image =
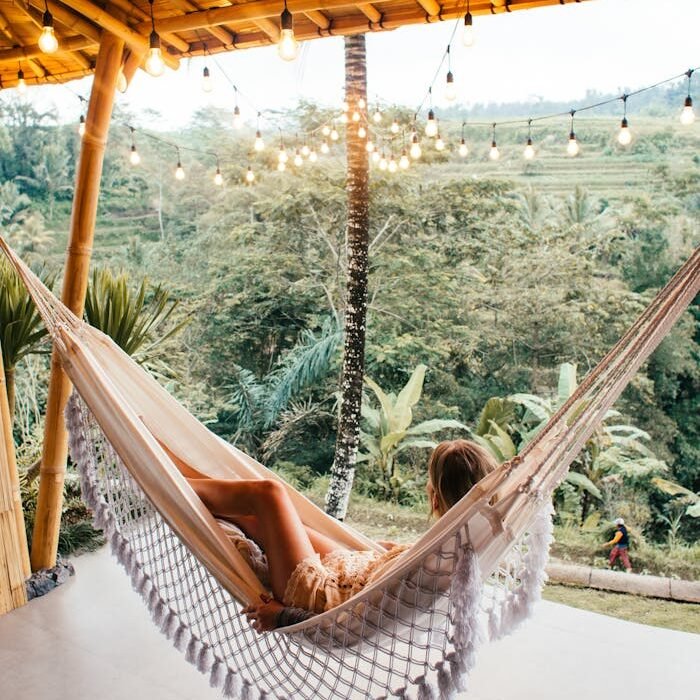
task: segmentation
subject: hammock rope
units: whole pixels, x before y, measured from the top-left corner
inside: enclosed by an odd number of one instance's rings
[[[279,478],[207,430],[108,338],[85,324],[64,307],[0,238],[0,245],[15,266],[36,303],[75,388],[66,411],[71,455],[79,470],[85,500],[161,631],[228,697],[246,700],[340,698],[450,698],[464,688],[481,640],[506,635],[525,619],[540,596],[551,533],[551,493],[623,389],[700,289],[700,248],[694,254],[521,454],[485,478],[369,586],[341,606],[274,634],[258,635],[240,618],[240,604],[257,599],[264,589],[248,562],[191,490],[161,445],[205,474],[215,478]],[[301,520],[351,549],[377,549],[377,545],[345,525],[333,520],[288,486]]]

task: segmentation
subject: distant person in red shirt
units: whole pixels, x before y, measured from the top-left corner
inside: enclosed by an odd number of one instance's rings
[[[616,518],[615,523],[617,530],[612,540],[603,545],[608,546],[613,545],[609,558],[609,564],[611,569],[619,556],[627,572],[631,573],[632,569],[628,554],[629,544],[628,532],[626,527],[622,518]]]

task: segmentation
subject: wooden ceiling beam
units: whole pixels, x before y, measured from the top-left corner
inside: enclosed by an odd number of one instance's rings
[[[428,15],[432,17],[440,15],[441,10],[440,6],[436,0],[417,0],[418,4],[423,8]]]
[[[64,4],[106,31],[123,40],[129,48],[137,50],[148,50],[148,37],[142,34],[88,0],[64,0]],[[163,55],[166,65],[176,70],[180,63],[168,52],[164,50]],[[147,30],[150,32],[150,23]]]
[[[34,59],[28,59],[27,63],[30,69],[34,74],[38,78],[43,78],[46,76],[46,72],[44,68]]]
[[[15,62],[40,56],[45,54],[36,44],[20,47],[16,47],[9,49],[0,50],[0,63]],[[96,47],[98,44],[88,38],[81,36],[74,36],[60,41],[58,53],[70,53],[84,49]]]
[[[86,76],[92,74],[92,69],[87,70],[82,69],[61,73],[47,74],[42,78],[34,77],[34,78],[25,76],[25,81],[28,85],[53,84],[81,78]],[[3,86],[7,88],[16,87],[18,81],[15,75],[9,78],[2,78]]]
[[[381,22],[382,14],[375,6],[370,3],[362,3],[357,5],[357,8],[371,21],[376,23]]]
[[[278,42],[280,37],[280,28],[272,20],[268,19],[261,19],[254,22],[254,24],[264,32],[271,40],[274,43]]]
[[[89,22],[79,15],[57,2],[52,2],[51,11],[55,21],[76,33],[81,34],[99,43],[101,36],[100,28]],[[45,6],[42,0],[30,0],[26,3],[22,0],[14,0],[24,4],[31,5],[37,9],[41,9]],[[61,42],[59,37],[59,47]]]
[[[331,25],[331,21],[323,12],[316,10],[310,10],[304,13],[304,14],[322,30],[328,30]]]
[[[207,31],[224,45],[231,46],[234,41],[234,35],[226,29],[222,27],[208,27]],[[202,11],[202,7],[192,0],[169,0],[175,5],[187,13]],[[231,1],[225,4],[232,5]]]

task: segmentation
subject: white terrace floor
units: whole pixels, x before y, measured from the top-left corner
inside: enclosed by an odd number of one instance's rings
[[[0,619],[0,700],[212,700],[220,696],[150,624],[150,619],[122,571],[105,550],[75,559],[76,577],[59,589]],[[700,686],[700,636],[625,622],[543,601],[530,622],[514,636],[483,648],[466,697],[472,700],[681,700],[697,697]]]

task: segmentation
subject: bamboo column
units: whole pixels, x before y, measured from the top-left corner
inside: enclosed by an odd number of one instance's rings
[[[86,119],[86,131],[83,137],[77,174],[61,300],[78,316],[82,316],[86,292],[103,162],[118,75],[121,65],[124,46],[123,40],[104,31],[96,63],[94,78]],[[67,437],[64,419],[64,409],[71,390],[71,383],[61,369],[58,357],[54,351],[52,357],[37,510],[32,542],[31,563],[33,570],[55,566],[56,560],[67,452]]]
[[[31,575],[20,493],[19,481],[16,466],[12,427],[3,368],[2,353],[0,348],[0,615],[27,603],[25,581]]]

